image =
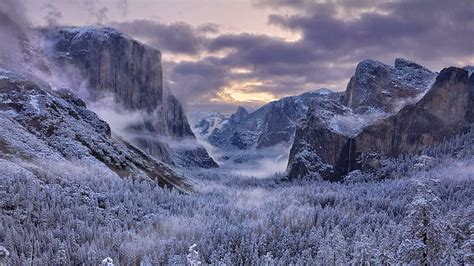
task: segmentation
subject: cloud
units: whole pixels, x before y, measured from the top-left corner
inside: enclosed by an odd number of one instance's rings
[[[336,90],[343,90],[359,61],[370,58],[391,64],[396,57],[408,58],[435,70],[452,65],[474,64],[474,2],[468,0],[446,1],[403,0],[399,1],[380,1],[370,0],[348,1],[278,0],[256,0],[255,8],[267,9],[269,14],[267,19],[269,26],[294,33],[301,38],[291,41],[275,37],[271,34],[235,33],[225,32],[226,26],[213,23],[194,25],[184,22],[166,23],[149,19],[116,22],[108,24],[162,51],[168,87],[188,106],[209,107],[213,105],[222,110],[231,110],[223,105],[246,104],[238,95],[232,95],[232,91],[238,90],[250,97],[261,95],[269,95],[276,98],[322,87],[326,87]],[[90,0],[80,0],[95,20],[102,24],[108,21],[107,15],[119,12],[125,17],[130,3],[125,0],[115,1],[108,5]],[[45,19],[50,24],[57,23],[63,14],[53,6],[48,6]],[[252,104],[263,104],[257,98]],[[6,3],[19,1],[3,1],[2,6]],[[23,13],[19,12],[18,17],[22,19]]]
[[[43,5],[41,9],[47,12],[45,16],[44,15],[44,19],[46,23],[49,27],[53,26],[57,26],[61,23],[57,22],[61,19],[62,19],[63,15],[55,6],[50,3],[46,3],[48,4]]]
[[[102,25],[108,20],[107,12],[108,13],[109,12],[109,8],[105,6],[99,6],[97,1],[95,0],[82,0],[82,4],[87,10],[89,14],[89,16],[93,18],[97,24]]]
[[[1,64],[4,66],[13,66],[22,62],[26,59],[24,54],[28,40],[28,33],[30,25],[29,21],[24,15],[25,8],[20,1],[8,0],[0,1],[0,37],[3,41],[0,47],[0,54]]]
[[[259,35],[247,33],[237,34],[220,34],[207,40],[206,53],[220,55],[215,57],[209,56],[195,62],[183,62],[175,64],[172,69],[174,80],[173,90],[182,90],[184,94],[199,95],[219,94],[232,83],[251,80],[261,81],[261,85],[251,89],[264,91],[279,97],[321,87],[329,87],[336,90],[343,90],[359,61],[367,58],[371,58],[391,64],[396,57],[403,57],[415,60],[436,70],[451,65],[458,65],[462,62],[472,63],[474,51],[474,35],[474,2],[470,1],[399,1],[390,2],[366,0],[362,1],[331,1],[281,0],[271,1],[263,0],[256,3],[259,8],[270,8],[273,12],[268,18],[268,24],[301,34],[301,38],[293,42],[267,35]],[[249,69],[247,73],[233,73],[232,69]],[[242,85],[242,92],[249,89]]]
[[[147,20],[135,20],[128,22],[120,22],[112,23],[111,25],[128,34],[143,40],[149,44],[165,52],[190,55],[196,55],[203,51],[206,45],[207,39],[204,35],[209,32],[213,33],[217,32],[217,26],[212,24],[207,24],[197,27],[197,28],[186,23],[180,22],[168,24],[164,24],[157,21]]]

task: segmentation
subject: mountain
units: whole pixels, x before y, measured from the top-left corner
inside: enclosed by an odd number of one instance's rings
[[[417,97],[427,90],[437,74],[424,67],[406,59],[397,58],[393,67],[374,60],[367,59],[359,63],[356,68],[355,74],[350,80],[343,98],[342,103],[351,108],[357,113],[364,112],[367,108],[373,108],[388,112],[395,112],[408,101],[416,101]]]
[[[216,112],[204,113],[202,112],[196,115],[197,116],[196,120],[198,121],[193,127],[194,132],[196,132],[198,136],[202,137],[203,139],[207,139],[212,132],[216,129],[219,129],[228,122],[229,118],[229,116]]]
[[[372,60],[363,60],[358,66],[341,101],[315,101],[304,120],[297,128],[293,145],[291,149],[288,164],[288,177],[293,178],[301,176],[321,176],[326,179],[339,180],[350,171],[358,169],[375,169],[380,163],[379,159],[383,157],[394,157],[405,154],[417,154],[425,148],[437,144],[466,130],[473,119],[473,91],[470,87],[473,82],[468,80],[468,72],[462,69],[452,67],[444,69],[437,75],[423,67],[407,60],[397,59],[394,68]],[[430,88],[434,75],[436,79]]]
[[[274,101],[263,106],[250,114],[244,107],[238,107],[237,110],[221,128],[217,128],[207,137],[207,141],[214,146],[219,148],[226,149],[248,150],[268,148],[280,144],[286,144],[291,142],[295,131],[297,121],[305,115],[312,101],[317,98],[327,98],[338,97],[338,94],[326,89],[323,89],[306,93],[296,96],[287,97]]]
[[[56,178],[52,173],[73,168],[83,171],[96,171],[96,176],[111,176],[127,178],[155,180],[160,186],[189,191],[190,187],[179,175],[162,163],[150,157],[126,141],[112,134],[109,125],[87,108],[86,103],[67,90],[53,90],[48,83],[26,74],[0,69],[0,136],[0,159],[4,165],[29,172],[41,180],[46,181],[50,178]]]
[[[97,27],[67,27],[44,30],[47,44],[46,50],[48,55],[61,67],[65,69],[71,66],[78,70],[79,82],[86,80],[84,97],[88,103],[96,103],[111,96],[122,113],[131,113],[138,114],[136,121],[131,122],[121,134],[142,149],[158,159],[164,162],[181,166],[217,167],[217,165],[204,148],[197,143],[182,106],[172,93],[163,86],[163,75],[160,51],[143,44],[111,28]],[[194,144],[185,147],[181,145],[177,148],[169,144],[184,141]]]

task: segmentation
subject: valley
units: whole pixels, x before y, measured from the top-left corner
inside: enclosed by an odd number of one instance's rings
[[[369,45],[352,50],[337,42],[311,47],[313,36],[302,30],[299,39],[293,40],[256,33],[236,33],[212,24],[191,26],[183,22],[165,25],[145,20],[130,20],[74,26],[51,23],[34,25],[16,11],[24,9],[14,1],[0,2],[0,35],[9,42],[0,49],[0,265],[399,265],[474,265],[474,69],[469,58],[451,54],[435,64],[423,52],[392,52],[382,45],[376,49]],[[344,27],[370,16],[391,16],[390,12],[378,13],[367,7],[354,18],[327,3],[312,3],[326,12],[320,13],[310,8],[302,18],[296,14],[268,15],[268,24],[296,31],[296,25],[327,13],[334,21],[324,24],[328,28],[339,18],[334,9],[347,15]],[[376,23],[363,23],[354,32],[363,34],[344,45],[361,43]],[[263,1],[251,7],[274,5],[288,7],[294,3]],[[425,65],[399,56],[408,54],[431,64]],[[345,54],[327,64],[322,59]],[[337,3],[349,10],[347,3]]]

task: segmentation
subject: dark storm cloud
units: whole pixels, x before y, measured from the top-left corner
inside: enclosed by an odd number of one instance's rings
[[[233,63],[239,66],[251,66],[255,67],[264,66],[281,63],[290,64],[303,64],[308,63],[314,60],[312,53],[308,53],[308,49],[299,43],[290,43],[278,38],[274,38],[263,35],[242,34],[238,35],[223,35],[216,38],[209,43],[209,51],[213,52],[221,50],[234,49],[234,50],[228,57]]]
[[[469,0],[437,1],[416,0],[408,1],[385,1],[365,0],[351,1],[275,0],[259,0],[255,7],[268,9],[271,14],[267,19],[270,25],[301,34],[301,38],[292,42],[269,35],[244,33],[234,34],[220,32],[220,26],[215,24],[192,25],[182,22],[168,24],[150,20],[139,20],[111,23],[112,26],[161,50],[165,55],[182,56],[200,58],[195,61],[164,62],[171,88],[184,101],[204,101],[214,97],[225,87],[237,81],[254,80],[262,81],[262,85],[245,89],[266,91],[278,96],[300,93],[306,90],[327,86],[342,91],[359,61],[370,58],[392,64],[395,57],[402,57],[414,60],[435,70],[462,62],[472,62],[474,54],[474,1]],[[91,13],[99,23],[107,20],[107,8],[113,9],[113,5],[100,7],[91,0],[82,0],[90,7]],[[120,5],[126,14],[127,1],[118,1]],[[247,70],[243,72],[234,71],[239,68]],[[51,8],[53,19],[55,14]]]
[[[385,54],[402,53],[411,54],[420,59],[427,60],[434,56],[443,56],[447,57],[468,55],[473,53],[474,38],[470,37],[474,35],[474,1],[416,1],[380,2],[366,1],[366,6],[360,4],[363,2],[348,1],[321,3],[298,1],[294,3],[288,1],[264,2],[272,6],[289,6],[302,12],[295,15],[289,16],[274,14],[269,17],[269,22],[303,34],[303,42],[312,47],[338,53],[351,54],[355,50],[371,52],[375,49]],[[357,12],[356,18],[343,19],[340,14],[350,16]],[[379,56],[379,54],[372,54],[364,53],[365,56]]]
[[[274,12],[268,18],[269,23],[301,34],[301,39],[291,42],[265,35],[243,34],[230,34],[220,35],[208,40],[207,52],[227,52],[224,57],[212,60],[208,58],[201,62],[195,63],[196,68],[204,68],[192,73],[193,78],[201,75],[200,90],[215,92],[219,90],[215,86],[244,78],[262,80],[265,84],[259,88],[279,95],[301,91],[307,89],[315,89],[324,84],[342,84],[343,80],[348,80],[357,63],[366,58],[373,58],[390,64],[397,56],[412,59],[437,70],[442,67],[456,64],[464,59],[471,60],[474,55],[474,1],[465,0],[451,1],[375,1],[371,0],[359,1],[342,1],[320,2],[301,0],[283,0],[269,1],[265,0],[258,3],[260,7],[273,8]],[[252,70],[250,74],[238,75],[231,73],[230,69],[239,67]],[[219,70],[219,74],[207,76],[211,64]],[[294,10],[288,15],[283,13],[284,8]],[[188,75],[176,66],[182,77]],[[336,89],[345,89],[339,85]]]
[[[191,62],[187,61],[178,63],[168,62],[167,65],[167,72],[169,79],[174,84],[170,84],[176,96],[186,102],[190,100],[198,100],[205,101],[209,98],[215,96],[219,89],[227,84],[232,78],[227,67],[220,62],[220,59],[213,57],[209,57],[197,62]]]
[[[195,55],[202,51],[205,48],[206,40],[202,31],[217,31],[217,26],[210,24],[204,25],[198,29],[188,24],[183,22],[168,24],[163,24],[157,21],[145,20],[135,20],[130,22],[112,23],[112,26],[117,28],[131,35],[141,39],[165,52],[181,54]]]

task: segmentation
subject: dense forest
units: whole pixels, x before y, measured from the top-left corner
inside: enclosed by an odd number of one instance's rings
[[[253,264],[312,264],[339,265],[344,263],[369,264],[419,263],[424,264],[474,264],[473,218],[474,156],[474,139],[471,131],[423,152],[422,156],[405,156],[385,161],[383,179],[370,173],[354,172],[343,182],[308,180],[285,181],[279,175],[266,178],[245,178],[216,171],[188,171],[195,190],[189,193],[164,190],[155,183],[100,175],[93,167],[77,164],[59,165],[46,161],[41,179],[11,162],[0,160],[1,173],[0,194],[0,244],[10,253],[6,263],[14,264],[26,263],[36,265],[92,262],[97,263],[111,261],[122,264]]]

